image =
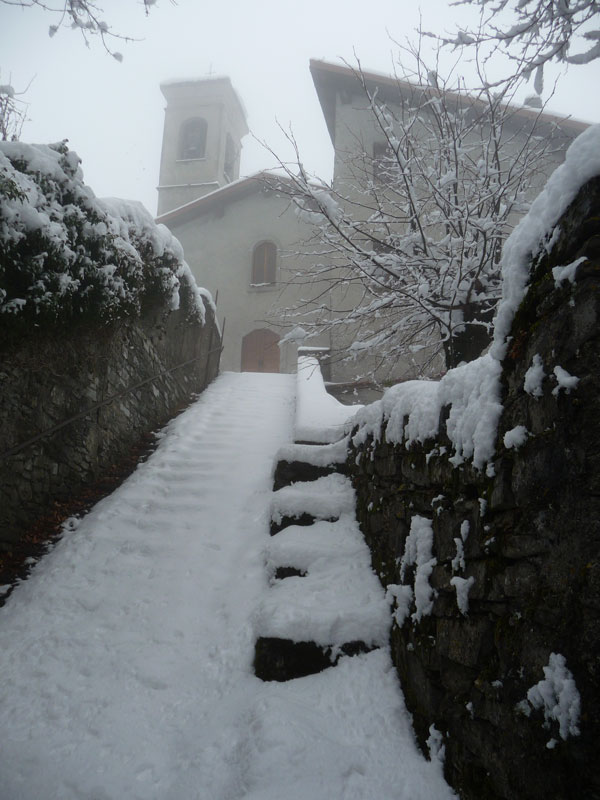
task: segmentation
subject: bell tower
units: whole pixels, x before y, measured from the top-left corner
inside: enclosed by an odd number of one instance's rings
[[[166,102],[158,194],[158,215],[164,214],[238,179],[242,138],[248,133],[245,110],[228,77],[215,77],[206,79],[167,81],[160,86]]]

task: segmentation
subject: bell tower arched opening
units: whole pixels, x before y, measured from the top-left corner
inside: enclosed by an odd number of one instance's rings
[[[241,140],[248,132],[244,108],[228,77],[164,82],[160,87],[166,101],[159,183],[158,216],[167,213],[218,189],[239,178]]]

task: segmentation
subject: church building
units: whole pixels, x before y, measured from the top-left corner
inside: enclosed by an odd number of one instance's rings
[[[200,80],[163,83],[160,88],[167,102],[160,172],[158,222],[167,225],[183,246],[186,258],[199,284],[207,288],[217,300],[219,321],[225,324],[221,369],[276,372],[294,372],[296,365],[296,345],[291,342],[277,345],[285,332],[280,323],[285,321],[284,303],[293,300],[293,290],[282,299],[288,268],[303,257],[296,254],[309,232],[298,218],[288,200],[269,187],[267,174],[261,174],[239,179],[239,169],[242,140],[248,131],[243,105],[227,76]]]
[[[241,143],[248,130],[243,104],[227,76],[167,82],[160,84],[166,103],[160,173],[157,222],[165,224],[182,243],[186,259],[199,284],[209,289],[217,300],[218,318],[225,327],[221,369],[279,372],[295,372],[298,341],[280,341],[290,329],[303,323],[291,310],[306,301],[305,307],[316,313],[320,302],[335,308],[334,298],[320,285],[312,287],[306,276],[311,273],[313,228],[299,217],[285,191],[278,191],[267,172],[239,179]],[[363,71],[360,77],[347,66],[312,60],[309,67],[335,152],[334,188],[356,184],[356,164],[369,181],[383,143],[365,96],[365,86],[392,107],[419,88],[393,78]],[[351,343],[352,331],[341,325],[305,343],[331,355],[331,380],[350,383],[368,372],[377,358],[346,362],[333,356]],[[556,139],[554,167],[563,160],[567,145],[588,126],[575,120],[564,121],[543,113],[543,128]],[[423,369],[410,353],[383,366],[395,381],[421,376]],[[515,110],[515,124],[526,130],[539,113],[525,108]],[[341,305],[360,302],[349,288]],[[440,363],[430,368],[430,375],[439,370]],[[548,173],[539,177],[542,184]]]

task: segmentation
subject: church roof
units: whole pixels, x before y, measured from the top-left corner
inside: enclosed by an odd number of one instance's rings
[[[156,223],[168,225],[168,227],[180,225],[211,212],[217,212],[228,204],[257,192],[267,192],[276,191],[277,183],[284,183],[289,180],[285,176],[277,175],[267,171],[262,171],[253,175],[239,179],[170,211],[164,213],[156,218]]]
[[[310,59],[310,70],[331,139],[335,147],[335,127],[337,96],[339,92],[343,99],[345,94],[348,99],[363,91],[362,80],[370,92],[377,90],[377,98],[385,102],[398,104],[399,97],[413,95],[422,89],[419,85],[392,76],[316,59]],[[574,119],[569,119],[529,108],[514,106],[515,116],[524,121],[551,123],[557,124],[569,138],[573,138],[585,130],[590,124]],[[462,100],[465,96],[452,92],[446,92],[447,96]],[[427,87],[429,91],[436,92],[433,88]],[[479,102],[473,97],[473,102]]]

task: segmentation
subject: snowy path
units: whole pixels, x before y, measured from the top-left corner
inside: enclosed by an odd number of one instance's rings
[[[159,449],[121,488],[94,508],[35,569],[29,580],[16,589],[0,613],[0,800],[320,800],[339,798],[362,800],[445,800],[453,795],[441,779],[439,765],[426,762],[417,752],[386,648],[342,661],[319,675],[279,684],[261,682],[252,673],[256,627],[269,592],[266,568],[273,462],[277,449],[291,440],[295,382],[290,375],[222,375],[190,409],[167,427]]]

